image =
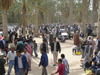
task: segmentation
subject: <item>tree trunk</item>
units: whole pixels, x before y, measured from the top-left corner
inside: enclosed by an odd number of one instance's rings
[[[86,17],[87,13],[87,0],[83,0],[83,4],[82,13],[82,30],[84,34],[84,38],[85,37],[87,32],[86,31],[86,23],[87,15]]]
[[[37,32],[38,35],[38,11],[36,7],[35,10],[35,29],[34,36]],[[38,6],[38,2],[36,0],[35,5],[36,6]]]
[[[94,13],[95,13],[97,0],[93,0],[93,7],[91,15],[91,23],[89,24],[94,25]]]
[[[26,36],[26,24],[27,26],[26,17],[26,8],[25,1],[23,1],[23,4],[22,13],[23,25],[23,36],[27,37]]]
[[[3,36],[7,38],[8,40],[8,31],[7,18],[7,10],[2,10],[2,18],[3,30]]]
[[[97,35],[100,40],[100,0],[99,2],[99,7],[98,18],[98,35]]]
[[[69,25],[72,26],[73,24],[73,0],[70,0],[70,9],[69,20]]]

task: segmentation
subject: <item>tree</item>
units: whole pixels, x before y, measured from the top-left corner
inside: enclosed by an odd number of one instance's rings
[[[98,18],[98,34],[97,35],[100,40],[100,0],[99,2],[99,7]]]
[[[97,9],[96,10],[98,0],[97,2],[97,0],[93,0],[93,5],[92,3],[93,7],[91,15],[91,18],[90,16],[91,20],[90,24],[93,25],[94,25],[94,16],[95,12]]]
[[[71,25],[72,27],[73,23],[73,0],[70,0],[70,8],[69,6],[70,10],[69,19],[69,25]]]
[[[13,1],[14,0],[0,0],[0,5],[2,6],[0,6],[2,10],[2,18],[3,30],[3,36],[7,38],[8,40],[8,31],[7,18],[7,12],[11,6]]]
[[[86,35],[86,24],[87,20],[86,22],[87,18],[87,0],[83,0],[83,2],[81,3],[83,3],[82,16],[82,30],[84,34],[85,37]]]
[[[22,14],[23,26],[23,35],[25,38],[26,34],[26,28],[27,24],[26,17],[26,9],[25,0],[23,0],[23,5],[22,10]]]

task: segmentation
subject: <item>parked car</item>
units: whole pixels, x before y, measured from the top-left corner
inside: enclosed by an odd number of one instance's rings
[[[64,29],[60,29],[60,32],[58,36],[58,38],[60,41],[63,36],[64,36],[66,40],[67,38],[68,40],[68,34],[66,30]]]

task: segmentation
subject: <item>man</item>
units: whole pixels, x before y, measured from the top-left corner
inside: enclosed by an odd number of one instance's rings
[[[17,50],[20,50],[22,53],[23,51],[25,47],[25,46],[22,40],[20,38],[17,46]]]
[[[56,66],[57,62],[58,55],[58,51],[60,54],[61,50],[60,44],[57,40],[56,42],[56,38],[54,38],[54,42],[53,42],[51,47],[51,51],[53,54],[54,61],[54,65],[52,66]]]
[[[45,34],[43,39],[43,41],[44,39],[47,44],[48,45],[47,35]]]
[[[43,49],[41,49],[42,57],[41,55],[41,60],[39,66],[39,68],[42,64],[43,68],[42,71],[42,75],[48,75],[47,72],[46,68],[48,65],[48,57],[46,53],[45,53]]]
[[[0,49],[4,49],[4,45],[2,40],[0,40]]]
[[[98,68],[95,74],[96,75],[100,75],[100,62],[98,65]]]
[[[99,52],[100,50],[100,39],[98,39],[97,44],[97,52]]]
[[[5,70],[4,66],[4,62],[0,57],[0,75],[5,75]]]
[[[45,54],[46,53],[49,53],[48,46],[46,42],[45,41],[44,39],[43,42],[40,46],[40,50],[43,49],[44,49]]]
[[[82,58],[84,58],[85,46],[86,45],[85,42],[81,45],[82,53]]]
[[[14,65],[14,61],[16,54],[15,48],[13,47],[10,49],[12,50],[8,52],[7,57],[7,65],[8,63],[8,59],[9,61],[9,66],[8,71],[8,75],[10,75],[12,68]]]
[[[27,74],[28,65],[26,56],[24,55],[22,55],[20,50],[18,50],[16,51],[17,57],[16,55],[15,59],[14,63],[15,61],[14,65],[15,73],[17,75],[23,75]]]
[[[49,41],[50,47],[52,45],[53,39],[53,35],[51,31],[49,37]]]
[[[66,65],[62,64],[62,59],[58,59],[58,70],[54,73],[50,75],[53,75],[59,73],[59,75],[65,75],[65,66]]]
[[[26,41],[24,44],[27,49],[29,54],[32,56],[32,52],[31,45],[30,47]]]
[[[93,51],[92,47],[89,42],[88,40],[86,47],[85,46],[85,51],[84,56],[85,56],[84,60],[83,65],[88,61],[92,61],[91,60],[93,53]]]
[[[34,43],[33,45],[33,39],[31,35],[30,38],[28,42],[28,43],[32,50],[32,56],[33,54],[33,47]]]
[[[28,52],[27,48],[24,48],[24,53],[21,53],[25,55],[27,59],[28,67],[30,70],[31,66],[31,57],[29,53]],[[24,75],[27,75],[28,73],[28,68],[27,70],[27,74]]]
[[[69,65],[67,59],[65,59],[65,55],[63,54],[61,54],[62,62],[63,65],[64,63],[65,67],[65,74],[63,75],[68,75],[69,71]]]
[[[35,57],[39,56],[38,55],[36,49],[37,51],[37,44],[35,40],[33,41],[34,45],[34,49]],[[32,54],[33,56],[33,51]]]

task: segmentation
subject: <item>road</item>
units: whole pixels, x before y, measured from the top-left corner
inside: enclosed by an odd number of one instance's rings
[[[80,66],[80,62],[81,56],[79,55],[72,55],[72,49],[74,45],[73,44],[73,40],[66,40],[66,42],[65,43],[61,43],[61,47],[62,51],[59,55],[58,58],[60,58],[61,53],[64,53],[66,57],[67,61],[68,60],[70,68],[70,71],[69,75],[86,75],[82,68]],[[29,73],[28,75],[41,75],[42,69],[42,67],[38,67],[38,65],[40,61],[41,53],[40,55],[39,47],[42,41],[42,39],[40,38],[35,38],[36,41],[38,45],[38,51],[37,49],[38,53],[38,57],[36,59],[33,55],[32,60],[32,69]],[[48,75],[52,75],[50,74],[53,73],[56,71],[58,67],[56,65],[54,68],[53,63],[53,56],[50,50],[48,56],[49,60],[49,64],[47,68],[48,74]],[[12,69],[11,75],[14,75],[14,69]],[[7,65],[5,65],[5,66],[6,68],[6,73],[8,69]],[[56,75],[58,75],[57,73]]]

